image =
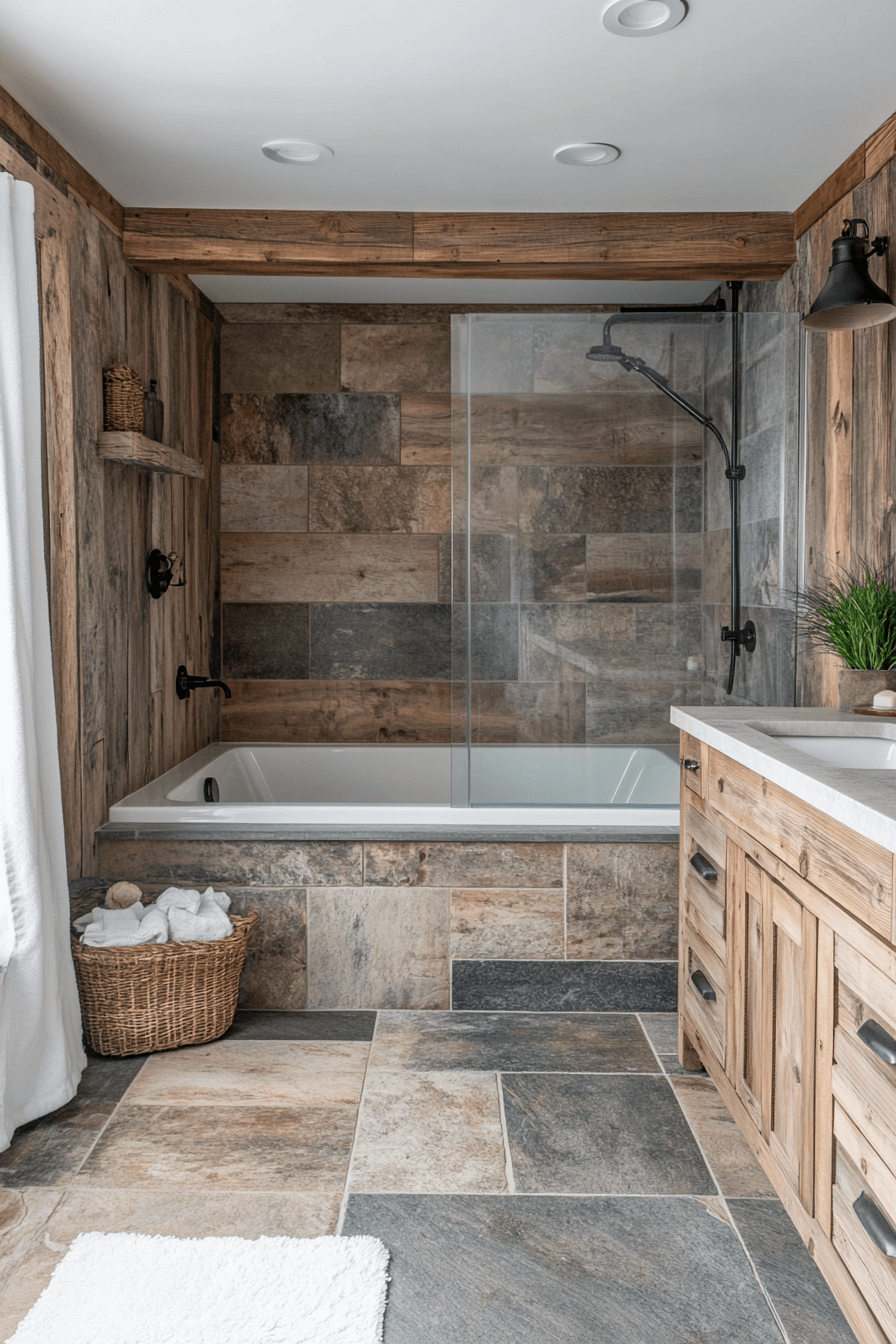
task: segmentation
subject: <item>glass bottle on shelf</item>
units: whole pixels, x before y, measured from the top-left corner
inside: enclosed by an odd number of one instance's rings
[[[144,436],[157,442],[162,442],[164,418],[164,405],[156,394],[157,380],[151,378],[148,390],[144,394]]]

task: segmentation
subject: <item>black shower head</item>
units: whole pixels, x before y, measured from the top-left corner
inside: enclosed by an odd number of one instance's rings
[[[593,346],[586,354],[586,359],[598,362],[621,362],[627,358],[620,347],[606,342],[602,344]]]

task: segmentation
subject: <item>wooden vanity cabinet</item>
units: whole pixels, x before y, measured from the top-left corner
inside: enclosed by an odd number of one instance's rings
[[[681,1063],[688,1069],[705,1065],[831,1287],[861,1344],[896,1344],[896,950],[893,945],[893,854],[846,829],[738,764],[683,734],[681,758],[698,762],[698,769],[682,770],[679,1017]]]

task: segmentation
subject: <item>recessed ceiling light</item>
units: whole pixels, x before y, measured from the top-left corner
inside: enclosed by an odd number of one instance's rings
[[[687,7],[683,0],[612,0],[602,13],[602,23],[613,34],[631,37],[644,37],[656,35],[676,27],[686,17]]]
[[[559,148],[554,152],[554,158],[559,163],[572,166],[596,166],[614,161],[620,157],[620,150],[612,144],[596,143],[579,143],[566,145]]]
[[[276,162],[304,166],[313,165],[334,157],[334,151],[324,144],[295,140],[276,140],[262,145],[263,154]]]

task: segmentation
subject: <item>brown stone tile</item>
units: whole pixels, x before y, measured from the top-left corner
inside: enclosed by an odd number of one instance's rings
[[[308,528],[308,466],[237,464],[224,464],[221,469],[221,528],[223,532],[306,532]]]
[[[363,533],[448,533],[451,527],[450,466],[365,466],[311,466],[309,489],[309,529],[314,532]]]
[[[580,602],[586,599],[586,539],[584,535],[523,535],[518,536],[516,551],[517,582],[520,601],[527,602]]]
[[[700,534],[616,533],[608,535],[592,535],[587,538],[587,592],[589,600],[613,602],[692,602],[702,600],[702,556],[703,538]]]
[[[403,394],[401,398],[401,461],[403,465],[451,465],[452,457],[452,400],[449,394],[442,393]]]
[[[349,462],[398,463],[400,459],[400,406],[397,394],[254,394],[226,393],[222,395],[221,450],[223,463],[291,464]]]
[[[369,1052],[365,1042],[325,1041],[260,1041],[226,1040],[152,1055],[122,1098],[125,1105],[234,1106],[358,1107]]]
[[[450,391],[450,329],[440,324],[367,325],[342,325],[341,379],[343,390],[354,392],[446,393]]]
[[[671,532],[674,528],[692,534],[701,528],[703,499],[701,466],[641,466],[519,467],[519,522],[523,532],[579,534]]]
[[[652,960],[675,959],[677,952],[678,884],[678,846],[673,844],[577,843],[567,846],[567,956],[571,959],[605,959]]]
[[[775,1198],[775,1192],[737,1125],[726,1108],[714,1084],[706,1076],[682,1076],[672,1077],[672,1087],[702,1149],[707,1162],[724,1196],[732,1198]]]
[[[519,528],[518,481],[519,474],[516,468],[505,466],[475,466],[470,473],[471,515],[471,528],[474,533],[493,534],[515,534]]]
[[[447,1008],[449,1001],[449,895],[447,890],[412,891],[372,886],[342,889],[322,888],[308,890],[308,1001],[311,1008]]]
[[[252,1106],[136,1106],[121,1106],[74,1182],[78,1186],[124,1188],[161,1188],[275,1191],[337,1192],[345,1180],[355,1123],[355,1110],[347,1106],[302,1107]]]
[[[451,689],[448,681],[383,681],[342,679],[333,681],[252,681],[231,683],[233,698],[222,707],[221,734],[222,741],[321,742],[417,742],[446,743],[450,741]]]
[[[62,1196],[60,1188],[22,1187],[17,1189],[0,1189],[0,1290],[29,1252],[31,1244],[44,1227],[50,1215]]]
[[[549,843],[427,842],[366,842],[365,875],[367,885],[486,888],[506,888],[528,886],[536,888],[563,887],[563,845]]]
[[[17,1327],[28,1313],[49,1283],[52,1273],[65,1252],[52,1250],[43,1243],[39,1241],[32,1246],[26,1259],[18,1265],[0,1294],[0,1338],[10,1340]]]
[[[451,892],[450,952],[453,958],[564,958],[564,895],[560,890],[487,889],[483,890],[456,889]]]
[[[325,602],[334,601],[435,602],[439,597],[439,544],[437,535],[312,535],[293,533],[227,533],[221,539],[221,586],[223,602]]]
[[[342,841],[216,841],[137,839],[115,839],[101,835],[97,837],[99,863],[111,881],[128,880],[142,885],[154,883],[195,885],[199,881],[227,886],[234,884],[257,886],[347,885],[361,879],[362,847],[360,842]]]
[[[181,1193],[170,1191],[80,1188],[66,1191],[50,1222],[48,1232],[52,1242],[66,1244],[81,1232],[96,1231],[190,1238],[213,1236],[237,1236],[248,1239],[264,1236],[314,1237],[334,1234],[338,1217],[340,1196],[328,1194],[302,1194],[267,1191],[263,1200],[252,1193],[234,1191]]]
[[[350,1182],[352,1192],[387,1193],[506,1193],[507,1186],[497,1078],[494,1073],[409,1073],[369,1071],[353,1154]]]
[[[292,393],[335,392],[339,390],[339,366],[340,328],[338,324],[270,323],[224,323],[221,332],[221,388],[224,393]]]
[[[586,699],[584,685],[579,682],[474,682],[472,688],[472,733],[474,743],[508,744],[513,743],[580,743],[584,741]]]
[[[228,888],[234,914],[246,914],[251,910],[257,910],[261,920],[250,938],[247,961],[240,980],[240,1007],[250,1009],[305,1009],[307,998],[306,952],[306,896],[304,888],[281,887],[267,890],[262,888]]]

